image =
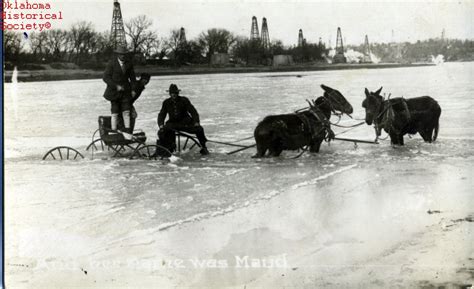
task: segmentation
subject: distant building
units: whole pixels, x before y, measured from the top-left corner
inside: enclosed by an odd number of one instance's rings
[[[293,65],[294,63],[294,61],[292,55],[274,55],[273,58],[273,66],[275,67],[280,66],[284,66]]]
[[[226,53],[216,53],[212,55],[211,56],[211,65],[225,65],[229,64],[229,55]]]

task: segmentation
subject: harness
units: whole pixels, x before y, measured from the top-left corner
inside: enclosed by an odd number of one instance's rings
[[[313,140],[317,140],[317,139],[321,132],[325,131],[324,140],[329,142],[335,135],[330,126],[331,124],[328,118],[324,115],[319,106],[322,104],[316,105],[310,105],[310,109],[307,108],[303,110],[297,111],[293,114],[301,120],[300,133],[305,136],[309,136]],[[331,97],[334,92],[330,91],[332,92],[327,92],[323,95],[322,100],[329,105],[330,111],[334,114],[340,117],[343,113],[338,114],[334,108],[332,101],[334,101],[339,104],[341,104],[333,97]],[[279,130],[285,137],[289,138],[293,137],[288,133],[288,127],[286,123],[281,120],[272,122],[272,127]],[[302,151],[296,158],[300,156],[306,151],[308,150],[309,145],[300,148]],[[322,124],[322,128],[316,131],[314,125],[318,123]],[[315,119],[310,118],[304,113],[309,112]]]
[[[394,132],[398,134],[402,131],[411,120],[411,114],[408,107],[407,102],[404,98],[400,98],[398,101],[394,102],[389,99],[382,102],[379,106],[379,111],[381,106],[383,108],[377,116],[374,121],[376,131],[377,139],[381,134],[381,130],[384,129],[389,133]],[[403,106],[403,110],[407,120],[407,124],[401,128],[397,128],[394,124],[396,111],[393,108],[393,106],[401,103]]]
[[[296,113],[295,115],[301,120],[303,125],[302,125],[301,129],[303,133],[304,133],[308,131],[311,137],[311,139],[315,140],[321,131],[326,130],[327,134],[325,135],[325,139],[328,140],[329,136],[330,135],[332,131],[330,127],[330,123],[328,119],[324,116],[323,112],[316,106],[312,109],[307,110],[322,124],[322,128],[320,130],[316,132],[314,129],[314,125],[311,124],[311,120],[303,113]],[[316,112],[313,110],[317,110]]]

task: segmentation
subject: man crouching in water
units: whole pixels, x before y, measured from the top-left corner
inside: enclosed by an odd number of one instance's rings
[[[160,112],[159,112],[157,121],[159,128],[158,135],[159,139],[158,144],[166,148],[171,152],[176,151],[175,136],[175,131],[181,131],[191,133],[196,135],[201,146],[200,154],[205,155],[209,154],[206,144],[207,140],[205,136],[203,128],[200,125],[199,115],[195,108],[191,103],[188,98],[179,95],[180,90],[178,88],[176,84],[171,84],[168,90],[170,97],[164,101]],[[168,114],[169,118],[165,125],[164,122]]]

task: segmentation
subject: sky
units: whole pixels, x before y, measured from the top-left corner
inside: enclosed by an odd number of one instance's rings
[[[238,35],[249,36],[252,16],[256,16],[260,30],[263,16],[267,18],[270,38],[282,40],[287,46],[297,44],[298,30],[302,28],[304,36],[308,42],[318,42],[320,36],[327,45],[329,41],[335,46],[337,27],[341,27],[345,44],[362,44],[367,33],[370,42],[407,41],[411,42],[440,36],[443,29],[447,38],[474,39],[474,0],[466,1],[313,1],[288,0],[284,1],[228,0],[169,0],[165,1],[139,0],[120,0],[124,21],[143,13],[153,20],[153,29],[157,31],[160,37],[167,37],[171,29],[185,27],[188,40],[194,38],[207,28],[224,28]],[[109,30],[111,25],[113,0],[49,0],[52,7],[50,11],[62,11],[64,20],[53,22],[53,28],[68,28],[72,23],[83,20],[92,22],[98,31]],[[43,2],[47,0],[29,0],[29,2]]]

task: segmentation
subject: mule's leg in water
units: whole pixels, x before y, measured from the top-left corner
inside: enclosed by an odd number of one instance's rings
[[[321,144],[322,144],[323,140],[319,140],[321,141],[312,141],[310,145],[310,152],[313,153],[319,153]]]
[[[282,154],[283,149],[279,148],[275,150],[270,152],[272,156],[276,157],[280,156],[281,152]]]
[[[430,127],[426,129],[425,128],[426,139],[423,138],[425,141],[426,142],[432,143],[433,141],[433,135],[434,127]]]
[[[269,153],[271,156],[276,157],[280,156],[281,152],[283,151],[283,147],[282,143],[280,139],[277,139],[273,140],[269,148]]]
[[[389,133],[390,139],[391,141],[391,145],[399,145],[399,138],[397,134],[395,133]]]
[[[404,145],[404,137],[402,133],[401,132],[398,136],[398,143],[401,147],[402,146]]]
[[[427,137],[426,132],[422,130],[419,130],[419,133],[421,137],[422,137],[425,142],[429,141],[427,139]]]
[[[258,141],[257,142],[257,150],[256,154],[251,158],[260,158],[264,157],[266,152],[268,148],[268,146],[264,143],[266,142]]]
[[[429,126],[429,121],[421,121],[417,123],[416,130],[418,132],[425,142],[431,142],[432,138],[432,130],[430,124]]]

